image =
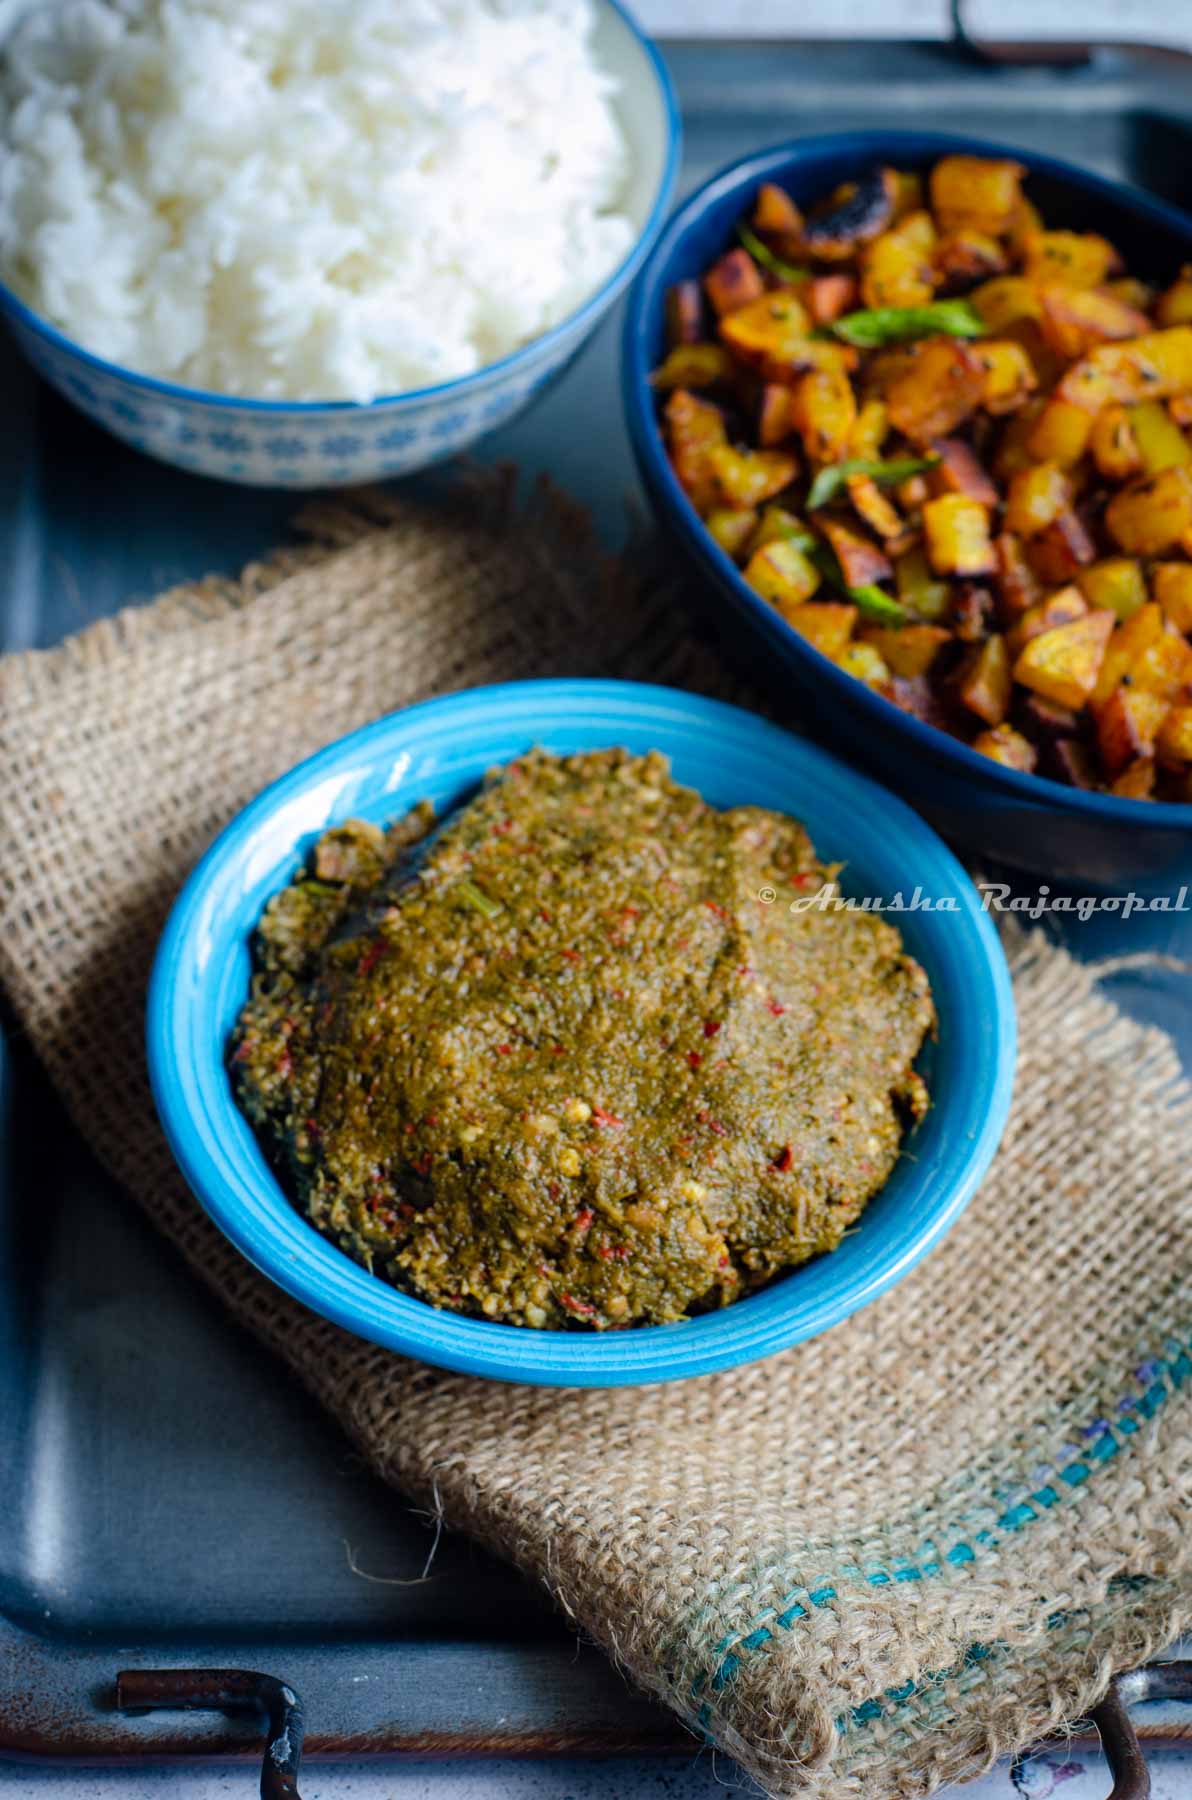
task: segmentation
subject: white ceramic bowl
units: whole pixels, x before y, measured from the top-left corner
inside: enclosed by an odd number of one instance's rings
[[[457,453],[516,415],[567,366],[640,266],[665,220],[678,169],[681,137],[677,104],[668,74],[655,47],[617,0],[598,0],[594,53],[620,84],[614,105],[630,148],[631,185],[623,205],[638,233],[632,248],[599,289],[572,315],[526,346],[475,373],[437,386],[380,398],[369,403],[264,401],[222,396],[137,374],[95,356],[49,325],[0,282],[0,308],[27,359],[60,393],[126,444],[182,469],[244,484],[306,489],[396,477]]]

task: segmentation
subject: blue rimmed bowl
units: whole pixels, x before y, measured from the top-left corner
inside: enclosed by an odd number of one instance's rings
[[[443,384],[376,399],[368,403],[259,401],[215,394],[144,376],[95,356],[53,327],[0,282],[0,310],[27,359],[60,393],[120,440],[175,467],[243,484],[307,489],[372,481],[407,474],[461,451],[510,420],[565,370],[642,264],[666,217],[680,163],[681,133],[677,101],[662,57],[618,0],[596,0],[593,53],[619,83],[613,106],[629,145],[630,184],[623,205],[636,231],[633,246],[597,290],[570,316],[529,344],[470,375]]]
[[[899,790],[950,839],[973,854],[1046,875],[1062,885],[1174,890],[1180,882],[1192,882],[1192,805],[1149,802],[1090,792],[1002,767],[953,737],[901,711],[818,652],[747,584],[731,558],[714,543],[673,474],[660,433],[649,375],[664,353],[666,292],[674,282],[701,274],[734,239],[735,224],[751,207],[759,182],[776,182],[805,206],[877,163],[924,170],[945,154],[963,153],[1016,159],[1028,169],[1027,190],[1049,225],[1103,233],[1119,247],[1133,273],[1170,280],[1192,256],[1192,218],[1136,190],[1051,157],[963,135],[879,130],[807,137],[747,156],[711,177],[677,210],[648,258],[629,300],[624,327],[622,369],[624,408],[638,469],[660,520],[706,577],[712,629],[739,660],[749,660],[759,676],[796,690],[802,711],[828,740]]]
[[[369,725],[315,756],[269,787],[222,832],[190,877],[169,919],[155,962],[148,1003],[147,1058],[159,1115],[184,1175],[213,1220],[256,1267],[307,1306],[360,1336],[436,1365],[502,1380],[565,1386],[618,1386],[696,1375],[757,1359],[830,1327],[901,1279],[943,1236],[971,1198],[997,1147],[1009,1105],[1015,1054],[1015,1013],[1004,955],[972,882],[929,827],[883,790],[813,746],[737,708],[669,689],[608,681],[555,680],[482,688],[423,704]],[[790,812],[805,821],[823,857],[845,861],[844,891],[908,906],[896,916],[908,946],[928,971],[939,1014],[939,1035],[920,1059],[934,1102],[906,1157],[839,1249],[721,1311],[676,1324],[598,1334],[513,1327],[437,1310],[370,1275],[308,1225],[285,1197],[236,1103],[225,1063],[225,1044],[248,990],[251,934],[267,900],[287,882],[316,837],[330,825],[353,815],[385,823],[425,796],[442,812],[474,792],[485,770],[539,744],[560,753],[613,745],[666,752],[677,776],[720,807],[749,802]]]

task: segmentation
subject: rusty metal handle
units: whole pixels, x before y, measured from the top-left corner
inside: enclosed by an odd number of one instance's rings
[[[301,1800],[297,1784],[304,1734],[304,1710],[299,1696],[287,1683],[271,1676],[250,1671],[230,1669],[123,1670],[116,1677],[116,1706],[123,1710],[178,1709],[257,1714],[266,1721],[267,1735],[260,1784],[261,1800]]]
[[[260,1785],[261,1800],[301,1800],[297,1786],[304,1731],[302,1700],[286,1682],[267,1675],[241,1670],[215,1669],[123,1670],[116,1680],[116,1705],[123,1710],[178,1709],[254,1713],[266,1720],[267,1736]],[[1148,1800],[1151,1790],[1150,1775],[1128,1708],[1140,1702],[1163,1700],[1192,1701],[1192,1661],[1154,1663],[1115,1677],[1102,1701],[1092,1714],[1114,1782],[1108,1800]]]
[[[1127,1707],[1140,1702],[1166,1699],[1192,1701],[1192,1661],[1149,1664],[1114,1678],[1104,1699],[1092,1714],[1114,1780],[1109,1800],[1148,1800],[1151,1790],[1150,1773]]]

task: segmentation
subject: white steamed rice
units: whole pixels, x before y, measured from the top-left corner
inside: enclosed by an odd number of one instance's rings
[[[590,0],[53,0],[19,12],[0,70],[0,276],[39,314],[96,354],[147,374],[238,396],[361,401],[469,374],[527,342],[574,311],[623,257],[635,233],[617,206],[628,176],[628,151],[609,101],[615,85],[594,59]]]

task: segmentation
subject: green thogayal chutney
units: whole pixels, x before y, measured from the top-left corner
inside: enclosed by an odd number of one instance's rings
[[[769,1277],[835,1247],[891,1172],[907,1125],[927,1104],[913,1061],[934,1019],[927,979],[890,924],[872,913],[789,906],[833,877],[796,820],[751,806],[719,811],[671,779],[665,758],[608,750],[561,758],[537,750],[491,775],[480,793],[431,838],[428,806],[389,830],[352,822],[323,835],[307,869],[269,903],[256,934],[254,983],[229,1049],[238,1098],[295,1202],[318,1229],[376,1275],[440,1307],[533,1327],[616,1327],[674,1320],[733,1300]]]

